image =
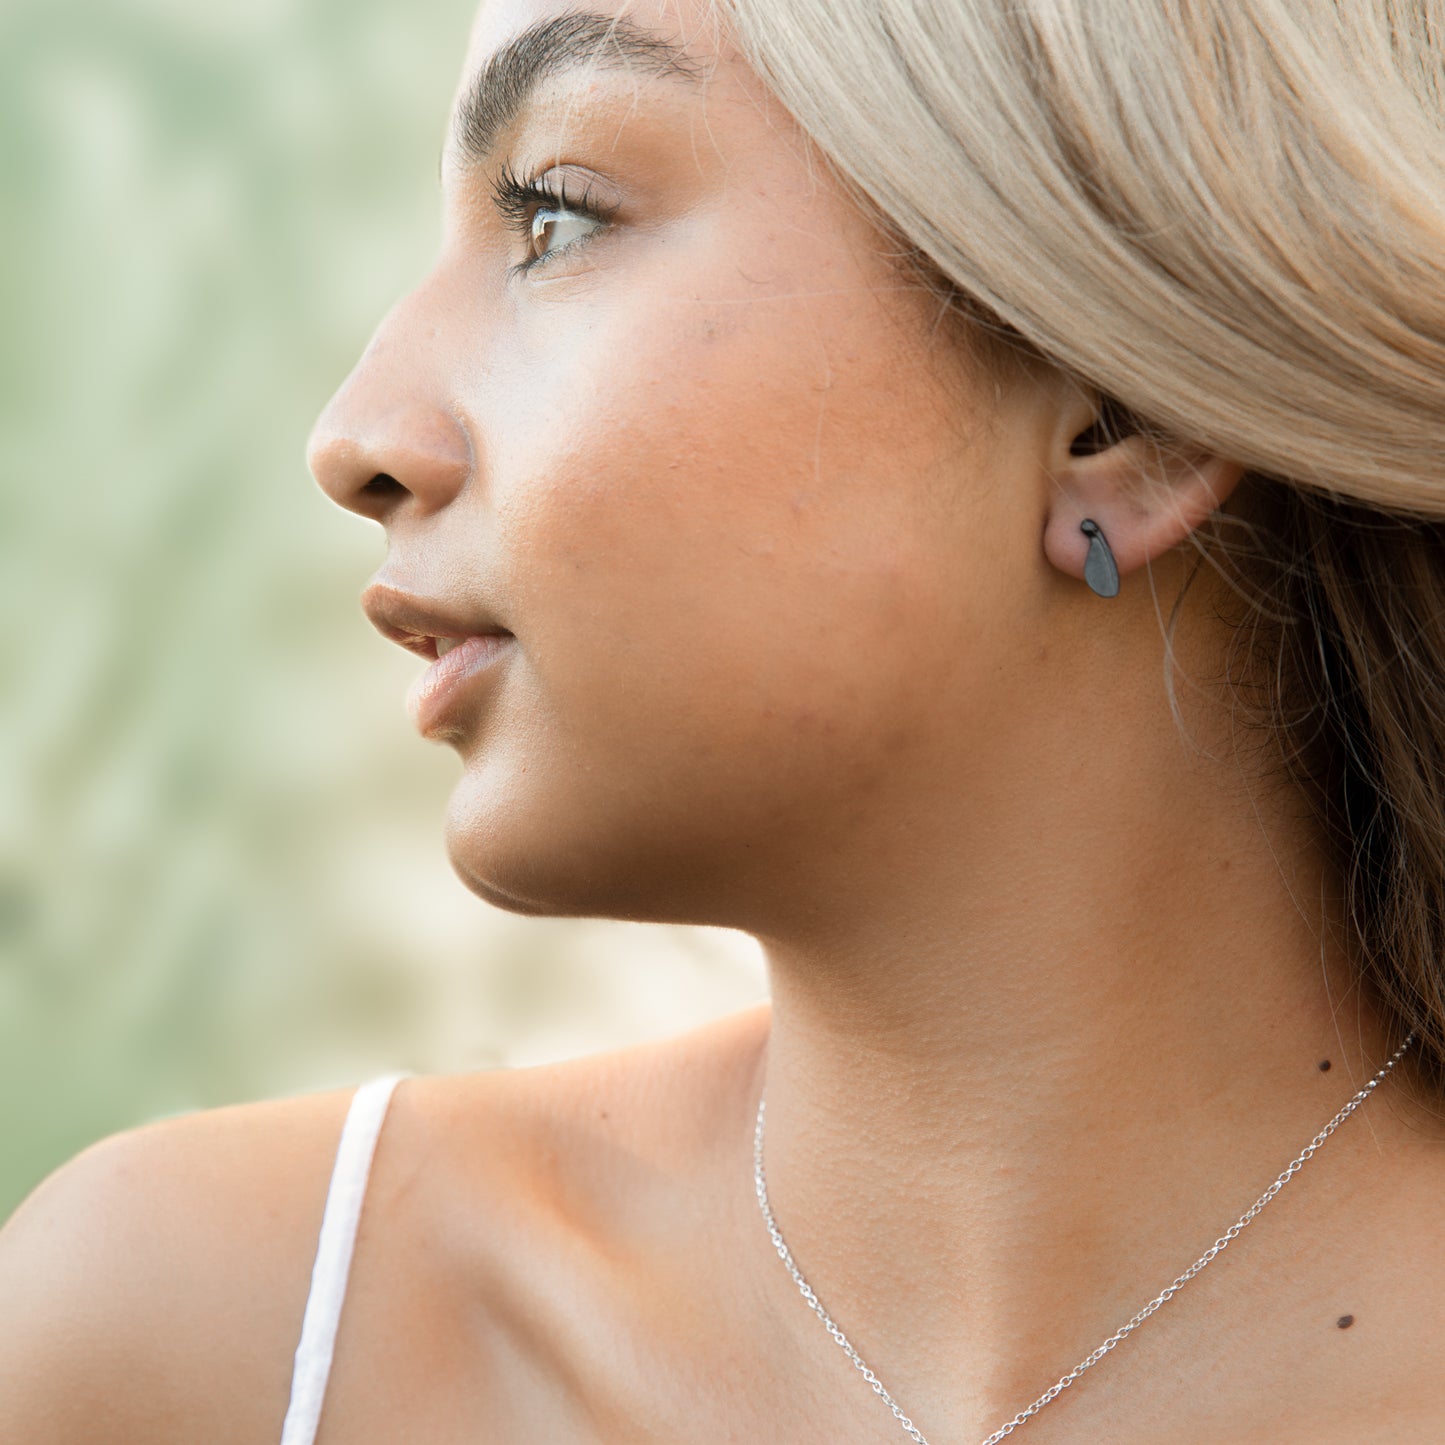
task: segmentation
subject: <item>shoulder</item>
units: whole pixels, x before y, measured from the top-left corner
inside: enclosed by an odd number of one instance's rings
[[[307,1098],[221,1109],[159,1123],[112,1137],[86,1150],[41,1184],[0,1233],[0,1378],[21,1383],[0,1395],[0,1438],[93,1442],[100,1420],[113,1445],[200,1438],[227,1443],[279,1437],[289,1388],[289,1356],[268,1346],[298,1332],[330,1169],[350,1090]]]
[[[93,1443],[102,1420],[108,1445],[206,1440],[212,1445],[245,1445],[279,1438],[323,1208],[340,1132],[353,1090],[210,1111],[119,1134],[85,1151],[41,1185],[0,1233],[0,1438]],[[383,1133],[364,1214],[337,1362],[344,1365],[348,1336],[414,1303],[431,1316],[446,1290],[465,1289],[504,1314],[511,1299],[533,1298],[527,1260],[562,1238],[587,1241],[626,1233],[655,1208],[626,1184],[638,1161],[698,1148],[720,1088],[745,1069],[767,1031],[763,1009],[663,1043],[538,1069],[410,1078],[398,1089]],[[418,1280],[438,1282],[432,1294],[415,1295]]]
[[[681,1164],[690,1152],[706,1154],[719,1119],[735,1115],[734,1097],[749,1091],[767,1033],[769,1010],[762,1006],[661,1041],[541,1067],[412,1079],[400,1090],[387,1125],[388,1166],[379,1172],[380,1197],[434,1194],[443,1205],[459,1197],[472,1206],[474,1190],[463,1187],[463,1177],[488,1177],[507,1186],[476,1191],[498,1209],[561,1209],[579,1188],[595,1204],[611,1157],[624,1157],[641,1165],[663,1159]],[[442,1178],[459,1186],[457,1190],[431,1188]],[[426,1172],[427,1190],[416,1188],[420,1171]]]
[[[532,1261],[570,1251],[616,1254],[635,1233],[645,1234],[677,1204],[676,1190],[695,1188],[714,1158],[720,1130],[746,1120],[738,1102],[750,1092],[767,1033],[768,1011],[764,1006],[660,1042],[533,1068],[408,1080],[393,1104],[366,1208],[373,1232],[386,1236],[386,1255],[394,1268],[423,1274],[440,1265],[452,1278],[477,1270],[475,1297],[503,1305],[514,1291],[535,1302],[540,1292]],[[358,1247],[360,1289],[372,1265],[364,1236]]]
[[[537,1068],[408,1081],[394,1101],[368,1195],[327,1397],[327,1425],[337,1440],[575,1438],[579,1419],[611,1418],[619,1390],[652,1390],[668,1340],[658,1336],[658,1320],[677,1320],[676,1291],[694,1298],[698,1253],[706,1253],[719,1202],[740,1176],[732,1152],[751,1135],[747,1106],[768,1029],[764,1007],[659,1043]],[[621,1365],[626,1359],[639,1362],[637,1381]]]

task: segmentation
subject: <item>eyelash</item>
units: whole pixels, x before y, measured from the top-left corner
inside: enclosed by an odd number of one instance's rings
[[[535,213],[539,210],[561,210],[589,218],[606,226],[614,210],[595,199],[590,186],[575,200],[568,192],[564,176],[555,187],[545,179],[545,173],[522,178],[517,175],[508,163],[503,163],[491,186],[496,207],[502,219],[526,241],[530,243]],[[591,239],[595,232],[569,242],[556,250],[528,258],[510,268],[513,273],[523,273],[543,264]]]

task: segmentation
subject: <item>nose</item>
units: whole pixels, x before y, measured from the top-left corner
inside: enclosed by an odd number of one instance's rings
[[[380,327],[360,360],[317,420],[308,447],[308,464],[321,489],[340,506],[388,526],[407,510],[422,515],[442,509],[462,490],[472,469],[472,449],[466,429],[450,405],[443,378],[438,374],[439,357],[406,327],[408,306],[404,303]]]

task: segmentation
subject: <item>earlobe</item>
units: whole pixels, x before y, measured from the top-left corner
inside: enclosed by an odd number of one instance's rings
[[[1055,460],[1043,541],[1048,562],[1066,575],[1084,580],[1099,597],[1117,596],[1122,579],[1182,542],[1228,499],[1244,472],[1239,464],[1193,448],[1175,447],[1135,434],[1097,451],[1073,452]]]

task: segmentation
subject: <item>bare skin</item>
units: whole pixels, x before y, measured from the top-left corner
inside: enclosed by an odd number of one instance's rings
[[[1218,507],[1249,514],[1238,466],[1202,453],[1158,458],[1137,439],[1081,455],[1098,399],[1047,370],[1000,387],[936,322],[936,301],[900,275],[859,213],[694,0],[647,0],[626,16],[687,48],[685,75],[614,63],[554,73],[481,157],[447,147],[445,241],[435,268],[393,312],[316,427],[312,467],[333,499],[384,524],[390,549],[366,605],[382,626],[451,637],[506,628],[498,663],[422,726],[460,757],[447,831],[456,869],[479,895],[521,912],[678,920],[746,928],[765,944],[774,1004],[662,1046],[520,1074],[410,1080],[400,1088],[377,1155],[321,1442],[895,1441],[906,1438],[797,1296],[763,1234],[751,1189],[751,1120],[766,1083],[772,1201],[799,1260],[840,1323],[934,1445],[983,1439],[1087,1354],[1216,1238],[1385,1058],[1387,1034],[1341,952],[1334,884],[1301,802],[1234,746],[1219,674],[1230,637],[1209,575],[1187,593],[1176,638],[1182,734],[1165,694],[1162,620],[1182,585],[1192,532]],[[275,1442],[344,1094],[202,1115],[108,1141],[43,1185],[0,1239],[1,1439]],[[1439,1441],[1445,1132],[1405,1065],[1206,1274],[1024,1429],[1031,1442]],[[605,203],[607,220],[562,216],[531,271],[532,235],[500,216],[490,190],[503,163],[522,179],[543,172]],[[477,20],[462,87],[512,36],[559,13],[543,0],[489,0]],[[1084,516],[1100,522],[1124,580],[1109,602],[1083,585]]]

